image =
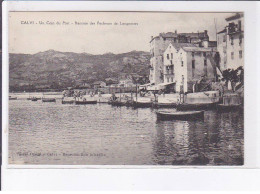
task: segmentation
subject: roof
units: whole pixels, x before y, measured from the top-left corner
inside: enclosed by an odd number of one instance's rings
[[[208,41],[208,47],[217,47],[217,41]]]
[[[244,16],[244,14],[242,13],[236,13],[236,14],[226,18],[226,19],[224,20],[229,21],[233,20],[238,19]]]
[[[193,33],[179,33],[178,35],[189,37],[195,38],[202,37],[207,37],[208,35],[204,32],[199,32],[195,33],[191,32]]]
[[[221,31],[216,34],[226,33],[228,31],[225,29]]]
[[[164,38],[172,38],[176,37],[177,39],[178,34],[176,33],[170,32],[166,32],[168,33],[160,33],[160,36]]]
[[[161,83],[157,85],[159,86],[163,86],[170,85],[175,83],[177,82],[173,82],[169,83]]]
[[[182,47],[197,47],[197,45],[189,43],[177,43],[171,42],[171,44],[174,48],[178,50]]]
[[[209,52],[216,51],[216,48],[211,48],[197,47],[182,47],[184,51],[189,52]]]
[[[96,81],[92,84],[99,84],[104,83],[106,82],[100,81]]]

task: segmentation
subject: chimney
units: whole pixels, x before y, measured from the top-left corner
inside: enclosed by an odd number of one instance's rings
[[[204,30],[204,34],[207,35],[207,30]]]
[[[177,30],[175,30],[175,34],[177,34]]]

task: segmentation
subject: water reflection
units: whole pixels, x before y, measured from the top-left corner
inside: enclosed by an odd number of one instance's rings
[[[240,112],[232,113],[219,113],[212,111],[206,111],[204,121],[158,121],[156,127],[157,134],[153,148],[154,148],[154,160],[160,164],[177,165],[243,165],[243,116]]]
[[[243,114],[239,112],[227,113],[218,113],[214,111],[209,111],[205,112],[204,121],[157,121],[155,112],[151,109],[134,109],[126,107],[112,107],[106,104],[89,105],[85,106],[63,105],[58,101],[54,103],[33,102],[24,100],[9,101],[9,162],[13,164],[81,164],[138,165],[239,165],[243,164],[243,143],[244,136],[243,127]]]

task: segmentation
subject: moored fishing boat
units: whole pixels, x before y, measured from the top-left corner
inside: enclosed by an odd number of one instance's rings
[[[156,108],[176,108],[177,107],[177,103],[163,103],[153,102],[153,107]]]
[[[192,104],[186,103],[181,103],[183,104],[178,104],[176,107],[178,111],[182,111],[195,110],[204,110],[215,109],[217,104],[218,103],[196,103]]]
[[[221,104],[217,104],[217,110],[221,112],[228,112],[235,111],[243,109],[241,107],[243,106],[240,104],[233,105]]]
[[[81,105],[92,104],[97,104],[97,100],[84,100],[80,101],[79,100],[75,101],[76,106],[77,105]]]
[[[158,111],[156,112],[158,120],[200,120],[204,119],[204,111]]]
[[[152,107],[152,102],[148,102],[138,101],[133,101],[132,106],[135,108],[148,108]]]
[[[17,100],[17,97],[13,97],[9,96],[9,100]]]
[[[234,111],[243,110],[242,100],[241,97],[236,94],[230,93],[231,94],[226,94],[223,98],[223,102],[221,104],[217,104],[217,110],[220,112],[229,112]]]
[[[137,98],[139,99],[134,99],[131,104],[133,106],[131,107],[138,108],[149,108],[153,106],[153,104],[150,98]]]
[[[124,106],[125,104],[126,103],[121,101],[115,100],[113,101],[112,101],[109,103],[113,106]]]
[[[42,102],[56,102],[56,99],[54,98],[42,98]]]
[[[74,104],[76,102],[73,100],[62,100],[62,104]]]
[[[32,96],[31,101],[37,101],[39,99],[35,97],[33,97]]]

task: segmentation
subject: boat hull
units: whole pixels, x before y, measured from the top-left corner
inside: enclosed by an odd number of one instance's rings
[[[183,111],[178,111],[174,113],[161,112],[157,111],[159,112],[156,112],[158,121],[159,120],[190,120],[203,120],[204,118],[204,111],[187,111],[186,113]]]
[[[42,102],[56,102],[56,99],[48,98],[50,99],[44,98],[43,97]]]
[[[175,103],[153,103],[153,107],[156,108],[176,108],[177,106],[177,104]]]
[[[197,110],[208,110],[215,109],[217,104],[218,103],[207,103],[195,104],[191,104],[183,103],[185,104],[180,104],[176,106],[176,109],[179,111]]]
[[[135,100],[132,104],[133,107],[136,108],[148,108],[152,107],[153,103],[152,105],[152,102],[135,102]]]
[[[230,105],[218,104],[217,106],[217,110],[220,112],[229,112],[243,110],[243,108],[241,104],[235,105]]]
[[[97,101],[75,101],[76,106],[77,105],[81,105],[92,104],[97,104]]]
[[[9,97],[9,100],[17,100],[17,97]]]
[[[62,101],[62,104],[74,104],[75,103],[74,99],[73,101]]]

